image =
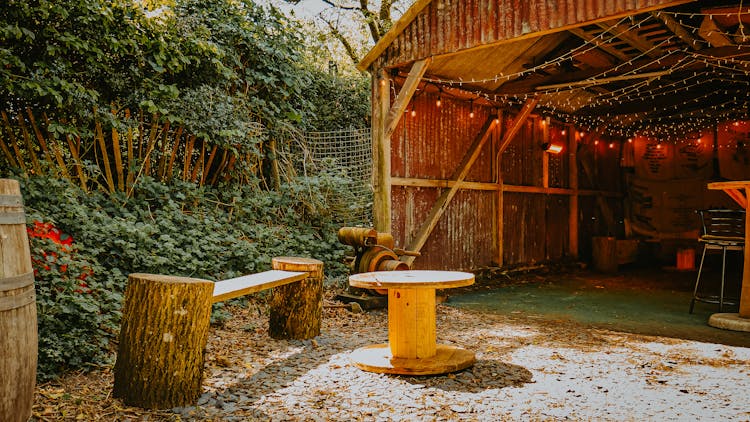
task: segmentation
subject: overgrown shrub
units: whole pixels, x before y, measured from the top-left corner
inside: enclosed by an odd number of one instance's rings
[[[341,263],[345,249],[336,239],[337,227],[327,212],[326,201],[337,181],[334,176],[323,173],[310,180],[303,178],[293,184],[283,186],[281,192],[266,192],[250,186],[215,189],[180,183],[170,186],[148,179],[141,182],[130,199],[97,192],[86,193],[66,180],[37,177],[21,179],[23,194],[30,226],[35,221],[50,222],[76,240],[70,250],[45,238],[31,238],[38,272],[37,287],[39,308],[40,380],[53,377],[62,371],[104,361],[111,356],[109,344],[115,337],[119,324],[121,300],[129,273],[138,272],[186,276],[218,280],[268,270],[273,256],[304,256],[324,260],[326,276],[335,277],[345,274],[347,268]],[[56,254],[56,261],[45,263],[44,252],[49,256],[51,251]],[[79,274],[90,273],[85,279],[86,287],[80,285]]]
[[[34,268],[39,337],[38,373],[40,379],[48,379],[65,369],[104,362],[111,349],[111,341],[116,331],[120,313],[121,290],[112,285],[106,277],[96,277],[94,271],[101,268],[93,264],[79,254],[72,237],[60,238],[61,233],[53,224],[40,221],[42,217],[32,212],[28,217],[34,222],[28,226],[32,261]]]

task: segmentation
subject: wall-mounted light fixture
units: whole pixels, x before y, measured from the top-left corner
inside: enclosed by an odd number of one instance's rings
[[[545,152],[553,154],[558,154],[562,151],[563,147],[561,144],[553,143],[547,142],[549,143],[546,143],[542,144],[542,148]]]

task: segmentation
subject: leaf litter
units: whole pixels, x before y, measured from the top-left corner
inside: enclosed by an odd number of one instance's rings
[[[321,335],[311,340],[272,340],[267,334],[267,316],[263,301],[251,297],[249,306],[227,306],[233,317],[211,329],[207,347],[203,391],[195,406],[154,411],[127,406],[111,395],[114,374],[112,365],[71,373],[58,380],[37,386],[32,420],[200,421],[251,420],[293,421],[490,420],[559,420],[563,419],[608,420],[749,420],[750,406],[742,400],[750,383],[750,348],[596,329],[566,320],[530,319],[521,314],[493,315],[438,304],[437,341],[456,345],[476,352],[477,364],[457,373],[425,377],[392,376],[362,371],[350,363],[349,354],[358,347],[387,341],[387,313],[383,310],[354,313],[343,307],[325,307]]]

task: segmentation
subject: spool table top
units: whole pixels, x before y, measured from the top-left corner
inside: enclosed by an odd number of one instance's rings
[[[354,274],[349,277],[350,286],[369,289],[390,289],[429,288],[437,289],[461,287],[468,286],[474,283],[475,277],[472,273],[453,271],[423,270],[408,270],[404,271],[382,271]]]

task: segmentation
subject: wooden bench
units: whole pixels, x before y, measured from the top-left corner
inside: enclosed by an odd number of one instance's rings
[[[201,393],[205,349],[208,337],[212,304],[273,288],[269,304],[269,336],[279,339],[308,339],[319,335],[322,315],[323,262],[309,258],[277,257],[272,260],[273,270],[215,282],[200,279],[150,274],[130,274],[126,291],[115,372],[114,396],[122,399],[128,405],[146,408],[161,409],[194,404]]]
[[[272,270],[265,272],[243,276],[226,280],[215,282],[213,292],[213,303],[215,303],[262,291],[271,288],[284,285],[307,278],[308,272],[294,272],[279,270]]]

